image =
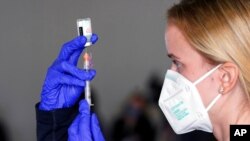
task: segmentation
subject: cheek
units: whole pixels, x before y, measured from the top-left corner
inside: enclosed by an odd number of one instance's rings
[[[197,88],[203,103],[206,108],[217,94],[218,94],[217,85],[213,79],[211,78],[208,80],[204,81],[197,85]]]

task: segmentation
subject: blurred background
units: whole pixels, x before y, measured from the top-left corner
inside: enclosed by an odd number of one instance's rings
[[[97,76],[92,82],[94,93],[96,108],[106,137],[108,141],[144,141],[183,140],[183,136],[176,136],[173,132],[160,110],[157,103],[165,73],[171,62],[167,59],[164,38],[165,26],[166,20],[165,16],[166,10],[179,0],[70,0],[5,0],[1,0],[0,5],[0,92],[0,141],[29,141],[36,140],[36,130],[35,105],[40,99],[40,92],[47,69],[58,54],[62,44],[77,36],[76,19],[90,17],[92,21],[93,32],[99,34],[99,42],[90,48],[93,55],[94,67],[97,71]],[[190,136],[192,140],[198,138],[196,133]],[[80,60],[79,67],[82,67]],[[184,136],[185,140],[189,138]]]

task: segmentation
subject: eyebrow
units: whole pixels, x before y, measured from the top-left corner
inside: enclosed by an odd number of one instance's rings
[[[179,61],[180,58],[171,53],[166,55],[168,56],[168,57],[172,59],[178,59]]]

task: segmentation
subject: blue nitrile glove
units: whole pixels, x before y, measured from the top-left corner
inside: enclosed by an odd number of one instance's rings
[[[75,119],[68,130],[68,141],[105,141],[105,140],[101,131],[98,120],[96,114],[91,114],[89,106],[86,100],[82,100],[80,101],[79,112],[80,112],[78,116]]]
[[[85,36],[80,36],[64,44],[61,50],[59,55],[52,65],[48,68],[46,77],[42,88],[40,106],[39,104],[39,109],[48,111],[61,108],[65,108],[73,106],[76,102],[80,96],[84,89],[86,80],[92,80],[96,74],[96,70],[90,70],[86,71],[82,69],[77,68],[77,63],[80,55],[83,50],[87,40]],[[96,34],[92,34],[91,41],[94,44],[98,40],[98,36]]]

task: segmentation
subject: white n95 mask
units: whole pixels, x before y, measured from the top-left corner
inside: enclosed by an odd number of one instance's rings
[[[167,71],[162,89],[159,100],[159,105],[164,114],[172,128],[176,134],[182,134],[196,130],[200,130],[208,132],[212,132],[213,128],[207,112],[215,103],[219,99],[221,95],[220,94],[214,98],[207,108],[205,108],[199,93],[195,85],[199,83],[215,71],[220,65],[219,65],[214,68],[205,74],[193,83],[180,74],[174,71],[170,70]]]

